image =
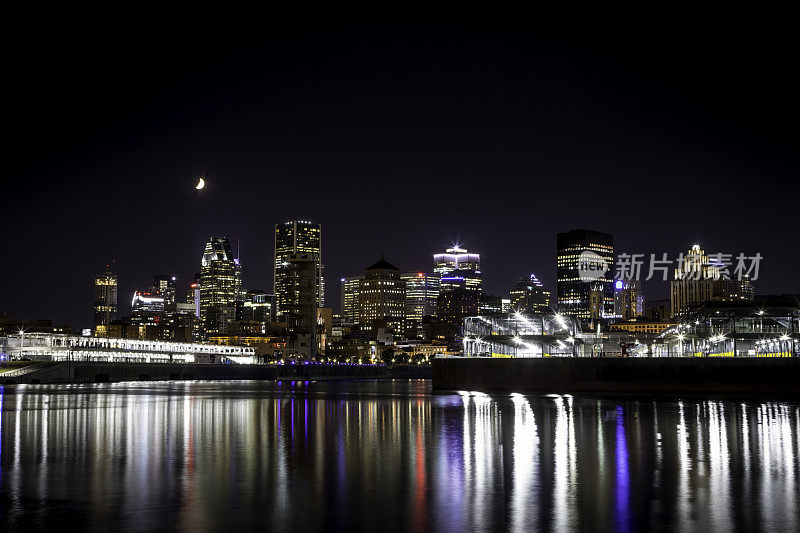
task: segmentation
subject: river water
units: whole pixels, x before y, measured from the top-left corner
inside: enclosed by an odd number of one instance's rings
[[[703,531],[754,530],[799,531],[800,403],[745,400],[664,399],[561,396],[486,395],[481,393],[431,394],[429,380],[340,382],[180,382],[0,387],[0,519],[11,529],[239,531],[261,529],[281,531],[352,530],[464,531],[468,530],[617,531],[664,530]]]

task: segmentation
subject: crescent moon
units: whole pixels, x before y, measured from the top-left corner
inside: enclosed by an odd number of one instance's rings
[[[195,188],[198,190],[200,190],[204,188],[205,186],[205,182],[203,178],[201,176]]]

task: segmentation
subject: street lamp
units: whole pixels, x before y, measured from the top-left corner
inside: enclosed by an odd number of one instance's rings
[[[24,329],[20,328],[18,331],[20,338],[20,354],[18,360],[22,360],[24,356]]]

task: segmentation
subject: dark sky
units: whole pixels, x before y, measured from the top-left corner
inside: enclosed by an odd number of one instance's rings
[[[4,235],[0,313],[24,319],[47,318],[81,328],[91,322],[91,277],[113,259],[120,278],[120,312],[128,314],[132,290],[150,285],[154,273],[175,273],[185,284],[198,269],[203,245],[211,234],[240,239],[246,287],[272,289],[272,225],[294,217],[322,221],[330,303],[338,309],[338,277],[359,272],[381,254],[402,269],[430,269],[431,255],[456,241],[481,254],[487,291],[504,294],[518,276],[532,272],[555,290],[555,232],[584,227],[613,233],[617,252],[677,254],[696,241],[712,252],[763,254],[758,293],[798,292],[798,130],[797,41],[786,17],[748,13],[737,19],[642,16],[638,22],[525,20],[278,20],[219,31],[206,27],[92,26],[24,24],[9,39],[4,71],[7,170],[0,195]],[[645,286],[650,298],[666,297],[668,285],[659,281]],[[193,189],[197,175],[206,172],[209,186],[199,195]]]

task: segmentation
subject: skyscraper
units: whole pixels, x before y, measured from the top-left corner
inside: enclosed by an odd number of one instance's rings
[[[110,322],[116,318],[117,308],[117,300],[118,282],[116,274],[112,273],[109,266],[107,271],[94,277],[93,281],[94,297],[94,326],[107,326]]]
[[[200,318],[206,335],[220,332],[223,326],[220,322],[220,317],[227,316],[219,310],[224,307],[234,307],[241,290],[241,270],[238,259],[234,259],[229,239],[222,237],[212,237],[206,244],[201,263],[200,282]]]
[[[440,290],[439,286],[440,280],[438,275],[424,272],[412,271],[402,273],[400,278],[406,282],[405,296],[405,308],[406,330],[409,335],[422,336],[422,321],[424,316],[436,315],[436,305]]]
[[[545,313],[550,306],[551,294],[538,279],[534,273],[528,277],[521,277],[514,285],[510,293],[511,307],[516,311],[534,313]]]
[[[465,249],[455,246],[442,253],[434,254],[434,272],[440,276],[440,290],[444,292],[451,289],[462,288],[479,294],[482,290],[482,276],[480,264],[480,255],[476,253],[470,253]]]
[[[582,319],[599,318],[613,314],[613,294],[612,290],[614,258],[612,235],[590,230],[579,229],[557,234],[557,292],[559,312]]]
[[[723,289],[723,281],[718,267],[711,265],[710,259],[701,248],[699,244],[694,244],[682,259],[674,272],[674,278],[671,284],[671,304],[672,316],[680,316],[703,302],[722,299]]]
[[[397,334],[402,334],[405,315],[405,281],[400,278],[400,269],[387,262],[382,255],[377,262],[365,269],[364,278],[360,281],[359,296],[359,322],[362,327],[370,328],[382,325]]]
[[[315,292],[316,307],[324,307],[324,293],[323,266],[321,262],[321,224],[303,220],[296,220],[275,225],[274,246],[274,291],[276,298],[276,311],[279,318],[291,307],[296,304],[289,288],[288,270],[289,266],[288,259],[289,255],[306,254],[312,254],[317,262],[315,269],[317,276]]]
[[[283,285],[287,295],[283,309],[282,320],[286,322],[290,336],[287,348],[290,355],[296,357],[312,357],[316,355],[316,340],[318,312],[317,301],[319,286],[319,259],[316,253],[298,253],[286,255],[283,259],[285,263]]]
[[[364,275],[345,277],[341,278],[341,291],[342,313],[343,324],[355,325],[359,324],[359,292],[360,282],[364,279]]]

